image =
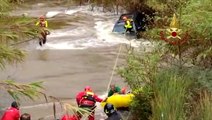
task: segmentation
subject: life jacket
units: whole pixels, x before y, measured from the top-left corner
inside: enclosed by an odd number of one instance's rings
[[[131,19],[130,21],[129,19],[125,21],[125,28],[132,28]]]
[[[36,26],[39,26],[43,28],[45,27],[46,29],[48,27],[48,23],[45,19],[45,21],[38,21],[36,24]]]
[[[94,93],[92,92],[86,92],[85,94],[80,101],[79,104],[80,107],[94,107],[96,102],[94,97]]]
[[[47,27],[47,21],[40,21],[39,24],[40,27]]]

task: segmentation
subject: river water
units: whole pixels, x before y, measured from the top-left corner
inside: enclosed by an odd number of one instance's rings
[[[75,104],[75,96],[78,92],[82,91],[84,87],[88,85],[91,86],[94,92],[101,97],[104,98],[106,93],[107,88],[119,49],[121,43],[122,45],[122,50],[118,62],[118,66],[124,64],[125,45],[132,45],[133,47],[137,47],[143,44],[143,47],[147,43],[141,40],[137,41],[131,37],[126,37],[122,35],[115,34],[111,32],[114,24],[119,16],[112,13],[104,13],[97,11],[99,10],[90,11],[88,6],[84,6],[69,8],[57,6],[50,7],[46,7],[46,3],[36,3],[27,9],[21,9],[12,13],[14,15],[26,14],[30,16],[37,17],[42,14],[46,15],[48,19],[55,20],[63,19],[68,23],[65,27],[51,31],[51,33],[48,37],[47,44],[42,47],[38,46],[38,41],[34,40],[20,45],[21,48],[27,52],[27,56],[23,63],[14,65],[8,65],[0,74],[0,79],[12,79],[18,82],[25,83],[36,81],[43,81],[43,82],[47,96],[53,96],[64,102]],[[24,98],[21,102],[21,112],[27,112],[31,114],[33,119],[31,120],[36,120],[40,118],[47,120],[53,119],[52,99],[49,103],[45,103],[44,99],[41,97],[33,101]],[[0,104],[5,107],[9,106],[12,101],[11,97],[6,93],[2,93]],[[112,83],[122,86],[126,85],[119,75],[115,74]],[[101,106],[98,105],[96,112],[97,120],[104,118]],[[63,111],[57,103],[56,107],[57,113],[57,117],[58,119]]]

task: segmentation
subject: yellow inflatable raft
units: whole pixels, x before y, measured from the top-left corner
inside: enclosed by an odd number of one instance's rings
[[[108,103],[113,104],[115,108],[125,107],[129,107],[130,103],[132,100],[134,96],[134,95],[130,93],[128,94],[115,94],[107,98],[109,99],[105,100],[107,101],[101,102],[101,106],[104,107],[106,103]]]

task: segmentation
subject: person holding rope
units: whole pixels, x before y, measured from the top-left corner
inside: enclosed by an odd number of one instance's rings
[[[91,88],[90,86],[86,86],[84,90],[84,91],[78,93],[76,97],[76,101],[79,107],[84,109],[92,113],[88,116],[88,120],[93,120],[95,119],[94,114],[95,116],[95,112],[94,110],[96,106],[96,102],[101,102],[104,100],[100,98],[95,94],[94,93]]]
[[[121,94],[125,94],[126,92],[126,87],[122,88],[122,89],[118,86],[114,85],[116,84],[111,84],[110,87],[110,89],[108,93],[108,97],[109,97],[116,93]]]
[[[48,35],[51,33],[47,30],[48,24],[48,23],[45,19],[45,15],[44,17],[43,15],[39,17],[39,20],[36,24],[37,27],[38,25],[41,29],[41,33],[40,33],[42,37],[39,38],[39,45],[41,46],[46,43],[47,38],[47,34]]]

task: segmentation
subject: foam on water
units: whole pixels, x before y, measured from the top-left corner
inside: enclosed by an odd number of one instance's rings
[[[59,11],[48,11],[45,16],[48,18],[51,18],[61,13],[63,14],[70,15],[71,15],[77,12],[82,10],[82,8],[78,8],[74,9],[67,10],[61,11],[63,10]]]
[[[81,10],[79,9],[76,9],[72,10],[65,10],[64,13],[68,15],[71,15]]]
[[[122,43],[129,44],[134,47],[138,47],[139,46],[141,42],[139,41],[134,40],[136,39],[129,40],[123,35],[116,34],[112,34],[112,30],[114,23],[113,21],[108,21],[108,23],[106,23],[102,21],[97,21],[96,24],[95,28],[96,28],[98,39],[103,40],[105,41],[103,42],[109,44],[114,45]]]
[[[77,49],[80,50],[89,48],[100,47],[111,46],[111,44],[104,44],[103,42],[99,42],[99,40],[92,38],[83,38],[85,39],[81,39],[72,41],[66,41],[52,42],[48,42],[44,45],[42,47],[38,45],[36,48],[37,49],[43,50],[46,49],[56,49],[60,50],[71,49],[69,50],[73,49]]]
[[[50,11],[46,13],[46,17],[49,18],[51,18],[55,16],[60,13],[63,13],[60,11]]]
[[[62,37],[71,36],[81,36],[82,34],[87,32],[85,28],[79,27],[73,29],[71,28],[60,30],[56,30],[51,32],[51,34],[47,37],[50,38]]]
[[[80,49],[78,50],[82,49],[86,49],[83,47],[77,47],[72,44],[70,44],[67,42],[63,42],[59,43],[47,43],[41,47],[42,46],[38,46],[35,48],[40,50],[51,49],[56,49],[60,50],[71,49]]]
[[[134,47],[138,47],[141,43],[140,41],[136,41],[135,39],[128,40],[124,35],[116,34],[112,33],[112,31],[114,24],[118,17],[113,15],[115,14],[111,13],[104,13],[100,12],[97,8],[93,11],[89,11],[89,6],[83,6],[81,7],[77,7],[73,9],[62,11],[51,11],[46,14],[47,17],[52,17],[60,13],[65,13],[63,14],[71,15],[79,11],[82,12],[89,14],[93,16],[98,15],[104,17],[104,18],[99,17],[95,17],[94,21],[95,23],[94,29],[96,34],[95,36],[90,36],[86,37],[86,32],[88,32],[89,26],[83,25],[79,25],[78,27],[74,28],[69,28],[61,30],[56,30],[51,32],[51,35],[48,36],[48,40],[46,46],[45,44],[42,48],[39,46],[35,48],[38,49],[61,49],[59,50],[66,49],[84,49],[96,47],[103,47],[112,46],[123,43],[125,44],[129,44]]]
[[[91,7],[92,6],[86,5],[88,6],[79,6],[75,8],[69,9],[62,11],[50,11],[46,13],[46,17],[51,18],[49,17],[53,17],[60,13],[68,15],[73,15],[75,13],[80,12],[88,14],[95,16],[108,16],[115,15],[115,13],[107,12],[102,12],[102,8],[100,7],[94,7],[93,11]]]

